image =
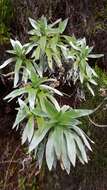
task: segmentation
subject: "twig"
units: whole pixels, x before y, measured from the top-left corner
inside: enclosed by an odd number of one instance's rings
[[[107,125],[101,125],[94,122],[90,117],[91,116],[88,116],[89,120],[94,126],[102,128],[103,127],[107,127]]]
[[[9,160],[5,161],[1,161],[0,164],[11,163],[9,162],[14,163],[20,163],[22,161],[19,159],[17,160],[12,160],[14,161]]]
[[[3,74],[2,75],[2,76],[7,77],[8,77],[14,74],[14,72],[9,72],[11,73]]]
[[[8,177],[10,167],[14,157],[15,157],[16,153],[18,150],[20,146],[20,145],[16,148],[15,152],[14,152],[9,164],[6,172],[4,184],[3,190],[6,190],[6,188]]]
[[[94,126],[102,128],[103,127],[107,127],[107,125],[101,125],[97,123],[96,123],[92,120],[90,116],[88,116],[89,120]],[[106,100],[106,97],[94,110],[95,113],[103,104]]]

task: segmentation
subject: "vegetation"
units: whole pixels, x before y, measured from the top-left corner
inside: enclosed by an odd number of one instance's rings
[[[94,111],[87,109],[76,109],[65,105],[61,106],[57,99],[59,95],[64,97],[64,93],[55,88],[58,81],[59,75],[55,77],[55,71],[57,70],[62,71],[63,80],[70,86],[72,82],[75,87],[78,82],[82,89],[85,84],[94,97],[94,92],[91,85],[97,85],[96,79],[98,76],[94,69],[88,65],[88,58],[98,58],[104,56],[101,54],[96,55],[91,53],[93,47],[89,47],[86,43],[85,38],[77,40],[75,36],[67,36],[63,33],[67,25],[68,20],[67,19],[63,21],[60,19],[53,23],[48,24],[47,19],[43,16],[38,21],[28,18],[33,28],[29,33],[31,36],[28,43],[23,45],[17,40],[10,40],[13,48],[13,50],[6,51],[13,56],[5,61],[0,67],[2,69],[11,63],[14,63],[14,90],[3,99],[9,99],[9,101],[16,98],[19,105],[18,111],[13,128],[23,128],[22,139],[22,144],[27,142],[28,146],[28,152],[35,158],[40,170],[45,156],[47,165],[50,171],[54,167],[56,167],[57,161],[59,161],[62,169],[66,170],[69,175],[71,163],[75,167],[76,160],[76,156],[83,164],[88,162],[86,151],[86,148],[92,150],[89,142],[92,142],[84,132],[78,125],[82,123],[77,119],[90,114]]]
[[[12,18],[12,13],[13,15],[12,10],[12,5],[10,0],[0,0],[0,44],[7,43],[5,42],[9,41],[10,35],[10,29],[9,24]]]

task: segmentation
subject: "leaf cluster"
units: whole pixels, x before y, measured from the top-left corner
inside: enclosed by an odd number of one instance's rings
[[[28,143],[28,152],[34,156],[37,162],[40,170],[45,157],[47,165],[50,171],[54,167],[56,167],[57,161],[59,161],[62,169],[63,169],[70,173],[71,163],[74,167],[76,162],[76,156],[83,164],[88,162],[86,151],[86,147],[91,151],[91,147],[89,143],[90,139],[79,126],[81,123],[78,118],[91,114],[93,110],[88,110],[74,109],[70,107],[65,105],[61,107],[58,102],[55,95],[59,96],[63,96],[62,92],[55,88],[55,82],[57,82],[55,78],[48,78],[56,68],[65,68],[66,64],[69,64],[69,68],[67,72],[66,80],[73,80],[74,84],[79,80],[81,84],[86,83],[88,88],[94,96],[94,93],[90,85],[91,84],[97,85],[94,79],[97,75],[95,71],[89,66],[88,62],[88,58],[97,58],[103,55],[96,55],[90,54],[92,47],[87,46],[85,38],[77,40],[74,36],[69,36],[63,35],[67,24],[67,19],[63,21],[60,19],[55,22],[51,24],[48,24],[47,19],[43,17],[37,21],[30,18],[28,18],[33,28],[29,33],[30,37],[29,42],[23,45],[17,40],[10,40],[13,49],[6,51],[13,56],[5,61],[0,67],[2,69],[11,63],[14,65],[14,90],[3,99],[10,101],[16,97],[19,105],[17,109],[17,115],[13,127],[17,129],[23,127],[22,140],[22,144],[26,142]]]

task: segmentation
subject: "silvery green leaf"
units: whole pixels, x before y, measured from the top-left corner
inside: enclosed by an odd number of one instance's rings
[[[48,138],[48,140],[46,146],[46,162],[49,169],[50,170],[51,170],[53,165],[54,160],[54,156],[55,152],[54,149],[54,145],[53,132]]]
[[[47,41],[46,36],[42,36],[41,38],[40,36],[40,41],[39,42],[41,50],[44,51],[46,46],[46,39]]]
[[[84,77],[84,73],[80,70],[79,73],[80,81],[83,85]]]
[[[36,59],[34,60],[38,60],[40,57],[40,46],[39,46],[35,49],[37,50],[34,50],[31,57],[34,58]]]
[[[69,175],[70,171],[70,161],[67,154],[67,146],[66,141],[64,137],[64,136],[65,135],[61,136],[60,140],[61,139],[60,145],[61,147],[61,157],[62,167],[64,167],[64,168]]]
[[[78,134],[82,139],[85,144],[90,151],[92,151],[92,149],[88,141],[84,132],[83,131],[83,130],[76,126],[75,125],[73,129],[78,133]]]
[[[86,72],[89,78],[92,78],[92,69],[87,63],[86,65]]]
[[[38,129],[37,130],[35,133],[29,146],[29,152],[30,152],[36,148],[42,140],[43,140],[50,129],[50,126],[43,126],[45,127],[41,127]]]
[[[70,109],[70,106],[68,105],[63,105],[61,109],[61,110],[63,113]]]
[[[72,133],[65,131],[64,132],[66,138],[67,144],[67,150],[68,156],[73,166],[75,167],[76,159],[76,145],[74,139],[72,135]]]
[[[66,20],[59,22],[59,29],[60,33],[63,33],[65,31],[68,21],[68,19],[64,19]]]
[[[87,81],[87,87],[93,96],[95,96],[94,92],[89,83]]]
[[[21,107],[17,109],[19,110],[20,109],[24,109],[27,114],[30,115],[31,115],[31,110],[30,112],[28,105],[27,107],[28,100],[27,99],[23,101],[21,98],[18,98],[18,102],[20,106]]]
[[[90,54],[89,53],[88,58],[99,58],[104,57],[104,54]]]
[[[48,117],[52,118],[51,119],[56,117],[59,113],[56,109],[55,107],[50,101],[46,100],[45,99],[45,103],[46,111],[48,115]]]
[[[37,156],[39,168],[40,171],[43,161],[44,153],[45,152],[46,142],[44,142],[40,143],[40,146],[38,148]]]
[[[27,68],[24,68],[23,71],[22,81],[26,84],[30,75],[30,70],[29,72]]]
[[[58,112],[60,111],[60,107],[58,102],[57,101],[54,97],[55,96],[49,95],[47,95],[47,96],[54,105]]]
[[[15,46],[18,46],[21,50],[23,48],[22,43],[21,45],[20,41],[16,40],[15,42]]]
[[[7,50],[6,52],[10,54],[15,54],[17,53],[13,50]]]
[[[35,60],[34,62],[33,62],[36,70],[38,74],[42,79],[43,76],[43,68],[36,64]]]
[[[66,46],[62,45],[58,45],[58,48],[59,46],[63,54],[65,59],[70,59],[74,57],[70,55],[68,55],[68,50]]]
[[[65,118],[65,122],[67,120],[70,120],[72,123],[72,120],[80,117],[86,116],[93,113],[93,110],[83,109],[72,109],[68,111],[66,111],[63,115],[62,113],[61,121],[63,118],[63,122]]]
[[[32,117],[30,117],[26,125],[22,134],[22,144],[24,144],[28,138],[29,143],[30,142],[33,136],[34,130],[34,118]]]
[[[16,117],[15,121],[12,128],[14,129],[18,124],[24,120],[27,116],[28,115],[24,109],[19,109],[19,110]]]
[[[51,38],[50,42],[50,46],[53,51],[56,52],[58,50],[56,49],[59,37],[57,35],[55,36],[52,38]]]
[[[61,156],[61,148],[60,143],[61,145],[61,138],[63,137],[61,137],[63,134],[61,129],[59,128],[61,127],[56,127],[54,130],[53,134],[54,140],[54,145],[55,153],[56,155],[58,160],[60,160]]]
[[[34,29],[38,30],[37,23],[35,20],[29,17],[30,18],[28,18],[30,23]]]
[[[16,58],[9,58],[9,59],[5,61],[1,66],[0,64],[0,69],[2,69],[8,65],[10,63],[16,61]]]
[[[36,96],[37,91],[33,89],[30,89],[28,93],[28,97],[29,103],[31,109],[34,109],[35,104]]]
[[[92,73],[95,77],[98,77],[97,73],[93,70],[95,69],[92,69],[87,63],[86,68],[87,75],[89,76],[90,79],[92,77]]]
[[[84,161],[85,162],[87,163],[88,161],[86,153],[85,146],[84,146],[82,141],[79,136],[78,137],[75,133],[75,135],[73,135],[78,147],[81,154],[82,158]]]
[[[52,53],[50,49],[48,48],[46,48],[46,53],[48,61],[48,65],[51,70],[53,70],[52,59]]]
[[[39,86],[41,87],[41,88],[52,91],[56,94],[61,95],[59,96],[63,96],[63,94],[58,90],[50,86],[44,84]]]
[[[53,27],[54,26],[60,22],[61,22],[61,19],[59,19],[57,20],[51,24],[49,24],[49,27]]]
[[[96,72],[95,73],[94,69],[92,69],[92,72],[94,76],[98,78],[98,76]]]
[[[69,42],[72,48],[78,51],[81,51],[81,49],[75,45],[74,45],[72,41]]]
[[[22,60],[21,59],[17,59],[15,66],[15,70],[14,73],[15,71],[14,82],[14,88],[15,88],[19,80],[19,71],[21,67],[22,63]]]
[[[4,98],[4,100],[12,98],[11,99],[11,100],[18,96],[19,96],[27,92],[25,87],[19,89],[17,89],[13,91]]]
[[[10,40],[11,44],[13,48],[15,48],[16,42],[15,40],[11,39]]]
[[[55,52],[53,55],[53,59],[54,59],[58,67],[61,67],[62,66],[61,59]]]
[[[79,149],[77,149],[76,152],[78,158],[83,165],[85,164],[84,160]]]
[[[32,43],[34,44],[31,44],[27,47],[25,55],[26,54],[27,54],[36,46],[38,45],[36,43]]]
[[[97,83],[94,79],[89,79],[89,82],[95,85],[99,85]]]

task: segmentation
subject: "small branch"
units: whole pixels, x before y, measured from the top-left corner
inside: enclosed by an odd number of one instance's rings
[[[102,128],[105,127],[103,128],[107,127],[107,125],[101,125],[94,122],[90,117],[91,116],[88,116],[89,120],[94,126]]]
[[[4,184],[3,190],[6,190],[6,188],[8,177],[9,171],[11,164],[12,163],[15,156],[20,146],[20,145],[16,148],[15,152],[14,152],[9,164],[6,172]]]
[[[2,76],[7,77],[12,76],[10,75],[14,75],[14,72],[9,72],[11,73],[3,74],[2,75]]]

